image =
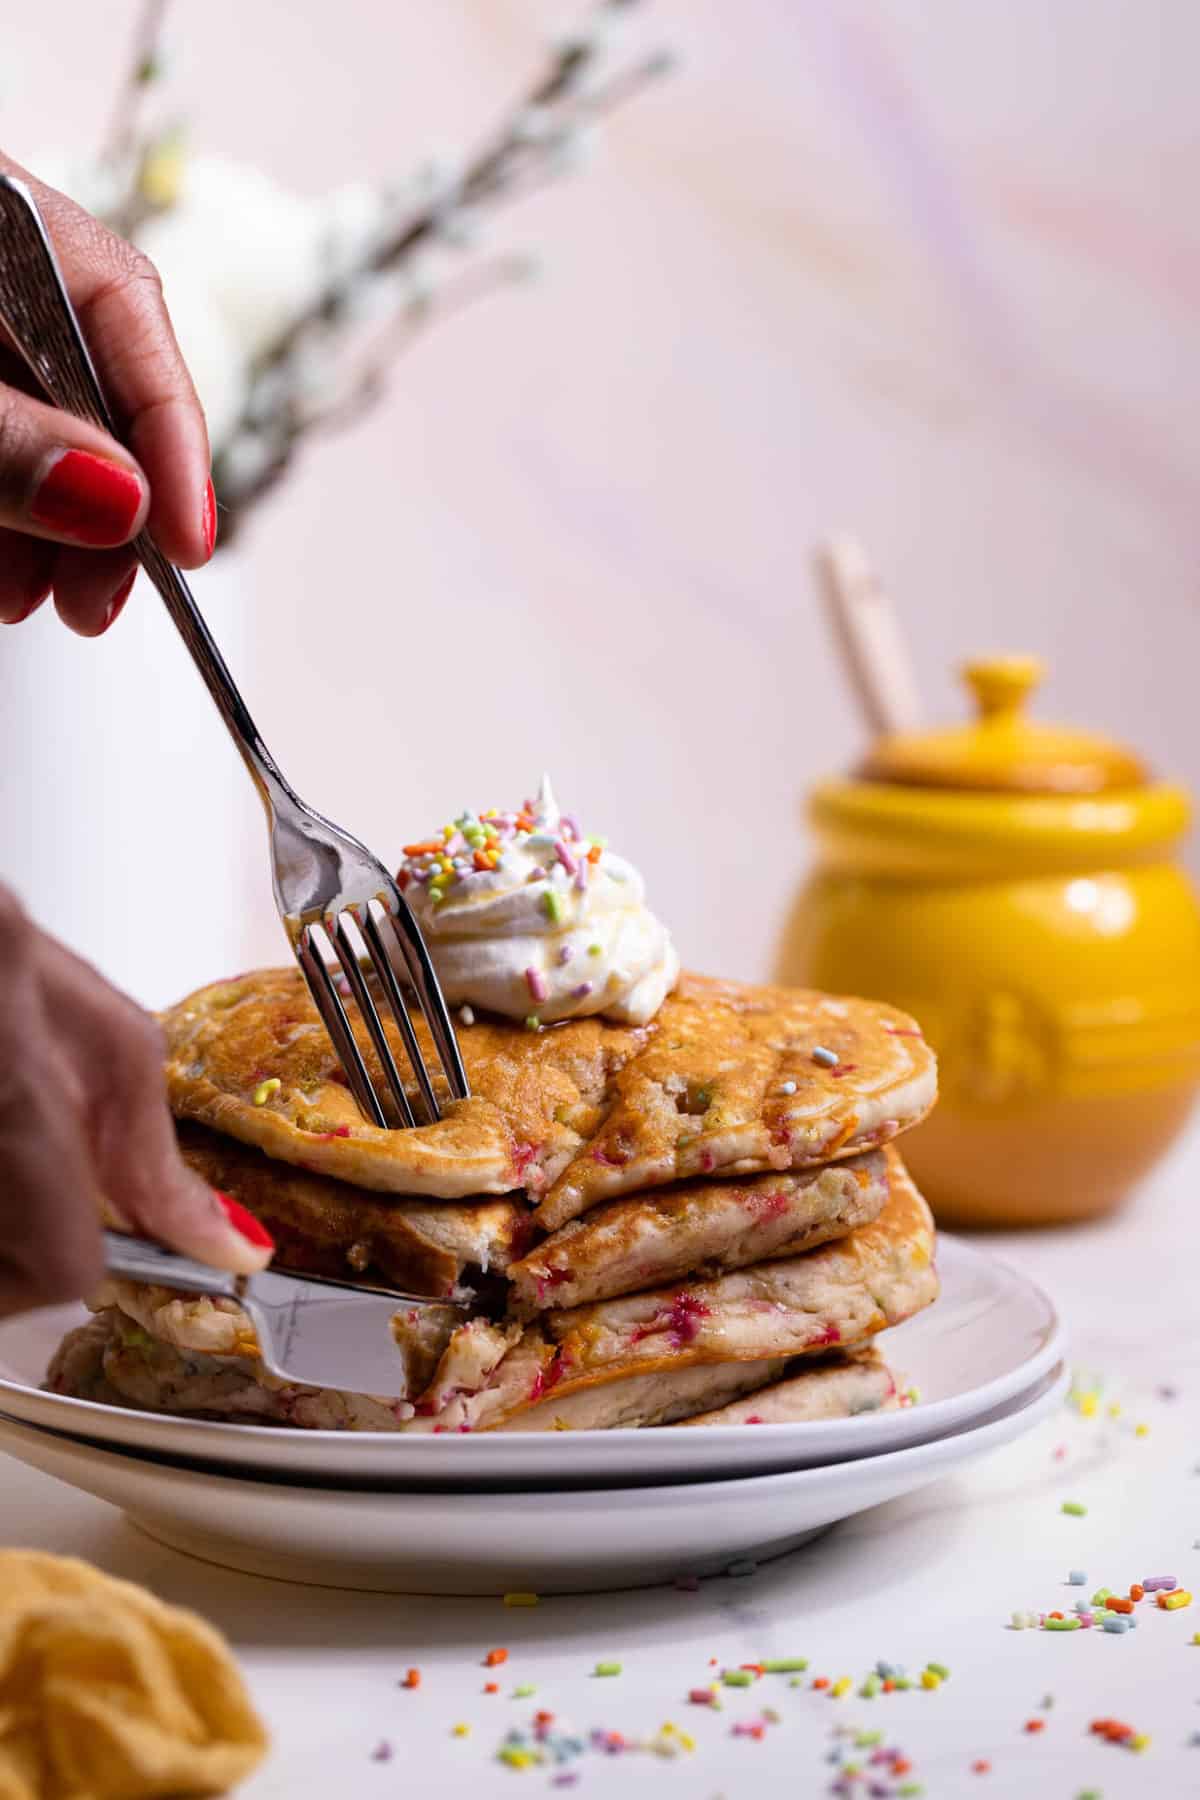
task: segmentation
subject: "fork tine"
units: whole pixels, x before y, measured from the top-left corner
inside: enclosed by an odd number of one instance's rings
[[[295,945],[296,954],[313,1000],[331,1038],[355,1099],[364,1116],[381,1128],[388,1129],[388,1121],[379,1102],[341,1000],[337,992],[324,959],[314,941],[312,927],[304,926]]]
[[[334,916],[333,941],[339,954],[341,967],[351,989],[383,1070],[391,1095],[404,1126],[410,1127],[415,1124],[415,1118],[380,1018],[361,971],[358,952],[348,932],[342,913]],[[418,1052],[413,1072],[425,1072]],[[361,923],[352,911],[351,916],[362,931]],[[436,1108],[431,1111],[432,1119],[438,1116]]]
[[[398,982],[375,916],[369,905],[364,910],[364,916],[357,921],[367,946],[373,968],[388,1001],[391,1012],[402,1037],[431,1123],[441,1118],[441,1110]]]
[[[452,1096],[457,1099],[469,1098],[470,1091],[457,1040],[428,951],[410,907],[394,882],[389,882],[386,892],[386,910],[420,1008],[433,1038]]]

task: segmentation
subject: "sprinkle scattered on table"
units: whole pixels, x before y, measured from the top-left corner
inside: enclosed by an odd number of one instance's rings
[[[503,1595],[503,1604],[508,1607],[533,1607],[539,1604],[540,1598],[536,1593],[528,1592],[510,1592]]]
[[[1077,1501],[1064,1501],[1061,1505],[1062,1514],[1078,1517],[1087,1516],[1087,1506]]]
[[[619,1731],[597,1728],[586,1734],[578,1733],[557,1722],[554,1713],[539,1711],[528,1730],[512,1729],[505,1736],[495,1754],[497,1761],[516,1770],[558,1766],[575,1761],[590,1751],[611,1757],[631,1753],[649,1753],[667,1760],[694,1752],[697,1745],[692,1735],[668,1720],[649,1738],[632,1738]],[[565,1782],[561,1774],[555,1777],[555,1785],[573,1785],[578,1771],[566,1771],[573,1779]]]
[[[1149,1747],[1150,1739],[1148,1735],[1135,1732],[1133,1727],[1110,1718],[1103,1718],[1092,1721],[1089,1731],[1109,1742],[1134,1751],[1143,1751]]]

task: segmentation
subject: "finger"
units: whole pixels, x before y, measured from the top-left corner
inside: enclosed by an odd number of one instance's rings
[[[0,386],[0,525],[51,541],[93,548],[114,548],[130,540],[147,520],[150,488],[135,460],[98,429],[7,386]]]
[[[241,1273],[256,1272],[269,1262],[274,1243],[254,1220],[239,1216],[181,1160],[164,1092],[162,1035],[156,1024],[134,1003],[104,982],[95,970],[53,940],[38,935],[38,965],[47,1014],[86,1094],[89,1140],[101,1190],[134,1229],[213,1266]]]
[[[64,196],[41,184],[16,164],[0,162],[29,183],[41,209],[104,388],[125,437],[149,479],[152,496],[149,528],[167,558],[187,568],[198,567],[211,555],[215,514],[209,489],[210,453],[203,413],[174,335],[157,273],[144,255],[111,233]]]
[[[19,533],[0,529],[0,623],[16,624],[25,620],[48,598],[51,591],[56,550],[54,545]]]
[[[105,552],[86,552],[65,548],[57,551],[53,577],[54,604],[62,621],[82,637],[99,637],[114,624],[132,591],[139,566],[128,550]]]
[[[98,1207],[75,1083],[54,1052],[52,1036],[34,974],[33,942],[36,934],[12,895],[0,888],[0,1109],[0,1317],[30,1307],[84,1296],[94,1288],[102,1272]]]

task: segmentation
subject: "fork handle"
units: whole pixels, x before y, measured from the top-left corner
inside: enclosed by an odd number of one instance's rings
[[[16,347],[52,402],[61,410],[93,424],[121,442],[66,287],[57,258],[34,198],[22,180],[0,174],[0,313]],[[281,796],[295,797],[267,749],[180,571],[164,557],[145,529],[131,546],[152,580],[224,720],[271,817]]]
[[[242,1296],[242,1278],[228,1272],[210,1267],[150,1241],[106,1230],[103,1234],[106,1268],[109,1273],[140,1282],[167,1286],[198,1294],[239,1300]]]

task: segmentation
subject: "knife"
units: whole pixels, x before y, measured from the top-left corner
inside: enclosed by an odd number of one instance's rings
[[[233,1300],[243,1309],[255,1329],[261,1361],[272,1374],[287,1382],[389,1399],[410,1399],[405,1351],[392,1328],[397,1314],[434,1308],[465,1315],[465,1303],[411,1296],[397,1291],[324,1277],[288,1275],[271,1270],[247,1276],[211,1268],[150,1241],[107,1230],[103,1233],[107,1270],[111,1275],[200,1295]]]

